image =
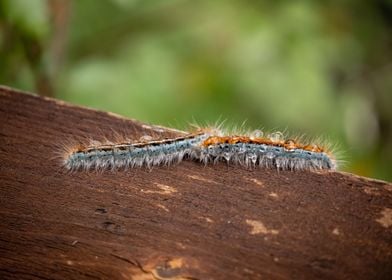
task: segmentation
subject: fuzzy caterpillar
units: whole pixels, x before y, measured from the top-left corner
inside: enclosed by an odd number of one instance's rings
[[[109,168],[113,169],[126,168],[135,168],[145,166],[149,168],[155,166],[166,165],[181,162],[184,157],[190,157],[194,152],[194,146],[200,143],[209,136],[204,133],[194,134],[188,136],[162,140],[136,143],[127,143],[89,146],[88,148],[81,147],[64,159],[64,165],[68,170],[93,169],[97,170]]]
[[[150,168],[155,166],[170,165],[181,162],[186,157],[207,164],[222,161],[248,167],[255,167],[274,168],[280,170],[335,170],[338,166],[333,156],[322,147],[314,144],[303,144],[291,139],[283,140],[280,132],[265,138],[258,133],[248,136],[226,135],[217,129],[206,129],[197,133],[175,138],[156,141],[148,141],[136,143],[125,143],[87,146],[77,148],[65,156],[63,164],[69,170],[88,170],[121,169],[145,167]]]
[[[294,140],[290,139],[285,141],[277,140],[273,141],[265,138],[256,138],[244,136],[224,137],[213,136],[206,139],[200,148],[197,158],[204,163],[214,162],[222,160],[242,165],[246,167],[258,165],[262,167],[273,168],[280,170],[308,170],[327,169],[336,170],[336,161],[320,147],[316,145],[307,145],[297,144]]]

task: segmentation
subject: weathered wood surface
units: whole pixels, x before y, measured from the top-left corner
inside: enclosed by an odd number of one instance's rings
[[[158,134],[160,129],[110,114],[69,105],[62,102],[24,94],[8,88],[0,88],[0,279],[7,279],[244,279],[392,279],[392,184],[341,173],[279,172],[272,170],[247,170],[222,164],[206,167],[195,162],[186,162],[170,167],[112,172],[64,172],[59,156],[62,144],[113,136],[116,132],[137,139],[143,135]],[[174,135],[175,131],[165,131],[162,136]]]

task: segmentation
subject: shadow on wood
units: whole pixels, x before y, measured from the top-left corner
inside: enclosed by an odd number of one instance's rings
[[[76,279],[93,278],[116,279],[280,279],[316,278],[333,279],[386,279],[392,275],[392,184],[337,172],[293,172],[258,169],[252,171],[224,164],[206,167],[190,160],[171,167],[117,171],[67,173],[61,165],[61,145],[94,139],[113,138],[115,133],[137,139],[144,135],[174,136],[180,132],[147,125],[111,114],[74,106],[58,101],[25,94],[13,89],[1,87],[0,92],[0,279]]]

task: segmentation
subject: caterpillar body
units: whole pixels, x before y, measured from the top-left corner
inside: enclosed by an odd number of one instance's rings
[[[294,140],[290,139],[285,141],[272,141],[268,139],[261,138],[241,137],[210,137],[202,143],[202,147],[200,149],[198,158],[205,163],[223,160],[248,167],[258,165],[262,167],[273,168],[285,170],[324,169],[336,169],[336,163],[323,149],[316,145],[307,145],[297,144]]]
[[[193,147],[207,138],[207,134],[202,133],[198,134],[192,134],[188,136],[162,140],[158,141],[152,141],[136,143],[126,143],[99,145],[84,147],[80,147],[74,152],[65,158],[64,164],[66,168],[70,170],[89,169],[104,169],[109,168],[113,169],[124,168],[132,168],[145,166],[150,167],[162,165],[169,165],[181,162],[184,157],[189,157],[193,155],[194,151]]]
[[[206,129],[180,137],[160,140],[151,140],[139,142],[130,142],[73,147],[65,156],[63,162],[65,168],[72,171],[79,170],[93,170],[138,168],[143,167],[151,168],[157,166],[167,166],[178,163],[185,159],[191,159],[205,164],[216,163],[220,161],[225,161],[229,164],[241,165],[248,168],[255,167],[274,168],[280,170],[336,170],[337,162],[332,154],[323,147],[315,144],[304,144],[294,139],[282,140],[283,135],[279,132],[272,134],[267,137],[262,137],[262,133],[258,131],[249,135],[228,135],[218,129]]]

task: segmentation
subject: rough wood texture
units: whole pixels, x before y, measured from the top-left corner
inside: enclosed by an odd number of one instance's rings
[[[185,162],[169,168],[156,168],[151,171],[142,169],[114,172],[78,172],[70,174],[62,169],[58,155],[62,144],[92,139],[110,138],[116,132],[138,139],[141,135],[161,133],[160,128],[148,126],[110,114],[69,105],[62,102],[24,94],[8,88],[0,88],[0,279],[7,279],[215,279],[391,279],[392,271],[392,184],[341,173],[279,172],[272,170],[247,170],[222,164],[205,167],[195,162]],[[162,136],[174,135],[176,131],[163,131]]]

